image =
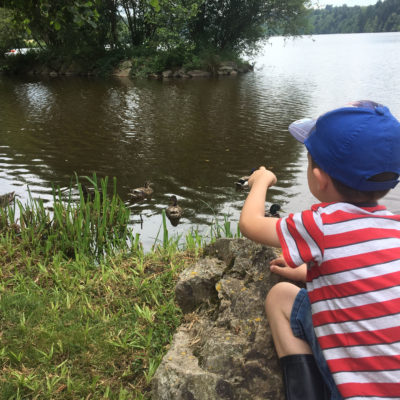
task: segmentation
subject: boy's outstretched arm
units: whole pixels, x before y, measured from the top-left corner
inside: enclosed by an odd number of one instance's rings
[[[268,188],[276,183],[277,179],[275,175],[264,167],[261,167],[251,175],[248,182],[251,189],[245,202],[241,214],[239,224],[240,229],[243,235],[252,240],[263,244],[275,247],[280,247],[279,239],[276,230],[276,224],[279,218],[265,217],[265,201]]]

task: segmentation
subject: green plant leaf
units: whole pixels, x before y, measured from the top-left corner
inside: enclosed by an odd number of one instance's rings
[[[154,9],[157,12],[159,12],[161,8],[160,7],[159,1],[157,0],[150,0],[150,4]]]

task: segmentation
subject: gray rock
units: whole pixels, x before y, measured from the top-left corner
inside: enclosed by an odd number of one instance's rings
[[[238,69],[237,67],[238,72],[242,73],[246,73],[254,70],[254,64],[247,63],[243,63]]]
[[[63,64],[60,70],[60,73],[67,76],[73,76],[78,75],[83,73],[82,67],[77,63],[74,61],[68,64]]]
[[[39,68],[37,72],[38,74],[45,75],[49,75],[50,71],[51,72],[50,68],[44,65],[40,67]]]
[[[182,68],[177,71],[176,72],[179,78],[187,79],[191,77],[187,74],[185,69]]]
[[[193,78],[202,77],[210,77],[211,75],[211,73],[206,71],[200,70],[189,70],[191,71],[187,71],[187,75],[188,75]]]
[[[206,258],[200,260],[191,267],[183,271],[177,284],[175,290],[176,300],[183,312],[191,312],[200,305],[204,303],[213,302],[217,301],[217,293],[215,289],[215,286],[218,280],[222,277],[226,264],[221,261],[214,258]]]
[[[198,365],[198,359],[193,353],[193,338],[189,329],[181,328],[175,335],[170,349],[163,360],[163,368],[158,370],[157,378],[153,380],[153,394],[152,398],[163,400],[175,400],[202,399],[207,400],[212,399],[219,379],[218,375],[206,371]]]
[[[172,78],[173,76],[173,71],[171,70],[167,70],[162,72],[162,77],[165,78]]]
[[[233,61],[224,61],[220,63],[220,68],[227,67],[232,68],[230,69],[235,69],[237,68],[237,64]]]
[[[221,66],[220,66],[217,73],[219,74],[217,75],[230,75],[236,69],[232,66],[228,65],[223,65]]]
[[[149,73],[147,77],[150,79],[154,79],[157,80],[161,79],[161,76],[159,74],[151,73],[150,75]]]
[[[127,77],[129,76],[131,71],[132,65],[131,61],[127,60],[123,61],[122,61],[114,71],[113,74],[114,76],[123,77]]]
[[[280,368],[264,311],[264,302],[267,292],[280,278],[269,271],[269,261],[276,256],[272,249],[254,243],[246,239],[221,239],[205,248],[204,257],[182,273],[176,287],[176,300],[186,315],[184,324],[177,330],[170,348],[156,372],[152,382],[152,400],[218,400],[222,399],[243,400],[280,400],[284,398]]]

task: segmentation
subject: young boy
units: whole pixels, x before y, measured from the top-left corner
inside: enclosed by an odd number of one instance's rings
[[[249,179],[251,189],[243,207],[240,219],[240,229],[246,237],[269,246],[282,247],[283,256],[271,262],[271,271],[291,279],[306,281],[307,291],[287,282],[280,282],[272,288],[266,299],[266,310],[275,346],[282,365],[287,400],[340,399],[400,399],[400,216],[392,214],[376,202],[397,185],[400,172],[400,123],[385,106],[369,101],[359,101],[329,112],[314,120],[300,120],[291,124],[288,129],[296,139],[305,144],[308,151],[308,183],[310,191],[322,203],[313,205],[310,209],[281,219],[264,217],[266,190],[277,182],[275,175],[263,167],[254,172]]]

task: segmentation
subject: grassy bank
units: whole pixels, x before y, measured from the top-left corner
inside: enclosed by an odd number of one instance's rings
[[[40,201],[33,200],[24,205],[17,201],[8,207],[0,210],[0,339],[0,399],[148,399],[151,379],[182,317],[181,312],[174,302],[174,288],[179,272],[198,257],[205,240],[195,232],[189,233],[184,240],[184,249],[177,244],[184,238],[170,238],[165,223],[161,227],[160,241],[147,255],[142,251],[139,241],[128,226],[129,214],[116,192],[114,184],[110,194],[106,197],[107,179],[98,184],[94,179],[95,192],[87,199],[80,186],[80,200],[74,203],[69,194],[55,193],[52,213],[48,212]],[[212,236],[231,235],[229,223],[226,219],[222,225],[215,225]]]

